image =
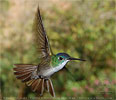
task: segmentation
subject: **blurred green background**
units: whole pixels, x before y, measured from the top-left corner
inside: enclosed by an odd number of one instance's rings
[[[115,29],[116,21],[116,15],[115,0],[56,0],[0,0],[0,70],[1,96],[5,98],[5,97],[14,100],[18,97],[34,97],[38,96],[37,94],[32,92],[29,87],[25,87],[24,83],[21,83],[19,79],[18,81],[13,74],[13,64],[18,63],[37,63],[38,61],[37,55],[32,37],[33,33],[32,29],[33,21],[38,4],[40,5],[41,13],[46,31],[50,41],[51,46],[55,54],[59,52],[65,52],[74,57],[83,58],[87,60],[86,62],[71,62],[67,64],[67,67],[74,76],[77,81],[74,81],[70,74],[63,70],[53,75],[52,79],[56,94],[56,97],[60,97],[64,100],[73,100],[71,99],[80,100],[114,100],[115,98],[116,73],[115,72],[115,60],[116,56],[115,49],[115,43],[116,27]],[[49,93],[45,93],[44,97],[51,97]],[[51,100],[50,98],[46,100]]]

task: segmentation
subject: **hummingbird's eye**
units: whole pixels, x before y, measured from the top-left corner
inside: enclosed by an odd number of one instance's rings
[[[60,60],[63,60],[63,58],[61,57],[57,58]]]

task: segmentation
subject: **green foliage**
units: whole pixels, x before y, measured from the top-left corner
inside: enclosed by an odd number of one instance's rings
[[[113,0],[97,0],[93,1],[85,0],[77,1],[65,2],[65,6],[70,5],[66,8],[60,7],[53,5],[47,10],[42,10],[41,13],[50,43],[54,53],[62,52],[66,52],[70,55],[75,57],[82,58],[86,59],[86,62],[72,62],[68,63],[67,67],[73,74],[74,77],[72,78],[69,73],[65,72],[66,71],[61,71],[53,75],[53,80],[56,96],[63,97],[66,99],[71,99],[71,97],[79,98],[80,97],[87,97],[94,98],[99,96],[107,99],[115,96],[115,86],[116,82],[115,78],[115,63],[114,59],[116,58],[115,50],[114,45],[115,47],[115,39],[116,31],[115,24],[116,20],[115,15],[115,5]],[[11,30],[7,25],[5,26],[7,17],[4,18],[0,16],[3,22],[0,26],[0,32],[1,38],[5,38],[1,42],[0,76],[1,86],[3,96],[14,97],[18,96],[19,90],[20,86],[21,88],[22,83],[17,80],[16,79],[13,74],[13,64],[18,63],[35,63],[39,62],[36,56],[36,51],[33,45],[32,35],[33,33],[31,29],[32,27],[32,17],[28,17],[28,16],[23,19],[17,19],[20,20],[16,25],[15,30]],[[36,95],[26,88],[26,96],[30,97],[34,97]],[[4,12],[12,6],[11,4],[10,7],[2,11],[4,17]],[[34,7],[29,6],[28,10]],[[6,6],[11,3],[8,1],[10,3],[6,3]],[[24,12],[22,16],[26,16]],[[7,24],[11,24],[9,20]],[[25,20],[27,17],[29,21]],[[29,16],[35,16],[30,14]],[[74,81],[73,78],[76,80],[78,81]],[[19,6],[24,6],[23,4]],[[3,35],[7,34],[8,36]],[[3,5],[5,6],[5,2]],[[13,12],[16,13],[18,12]],[[11,20],[13,19],[8,19]]]

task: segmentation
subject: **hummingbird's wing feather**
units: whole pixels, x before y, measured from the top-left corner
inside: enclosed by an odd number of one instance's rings
[[[22,80],[22,82],[26,82],[30,80],[31,80],[32,74],[37,68],[37,66],[30,64],[15,64],[16,67],[12,69],[16,72],[13,73],[16,75],[16,78]]]
[[[37,44],[37,48],[40,55],[41,53],[40,57],[43,57],[41,58],[46,57],[52,54],[52,52],[50,46],[48,42],[48,39],[43,25],[42,21],[42,17],[41,17],[39,8],[38,6],[37,12],[35,16],[35,18],[33,30],[35,34],[34,35],[34,39]]]
[[[50,69],[52,66],[50,64],[51,60],[51,56],[49,56],[46,58],[41,59],[41,61],[38,66],[37,71],[40,75],[46,73],[46,70]]]

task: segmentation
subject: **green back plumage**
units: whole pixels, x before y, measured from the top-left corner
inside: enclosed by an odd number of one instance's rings
[[[51,66],[54,67],[58,66],[59,64],[58,57],[55,55],[51,57]]]

